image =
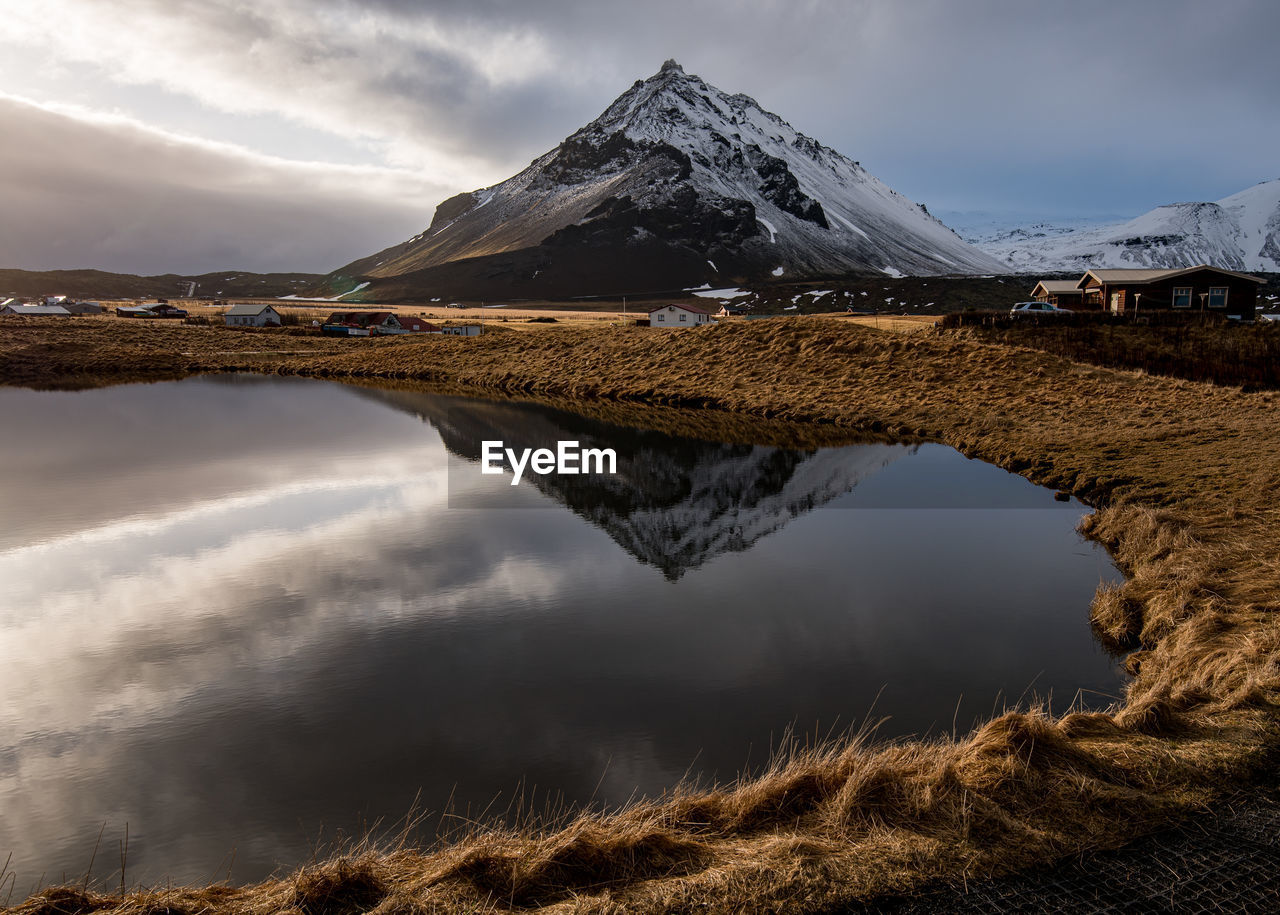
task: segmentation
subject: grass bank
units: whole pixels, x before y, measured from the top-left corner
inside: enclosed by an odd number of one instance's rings
[[[963,882],[1122,842],[1270,772],[1280,740],[1280,417],[1280,396],[1088,365],[1048,353],[944,334],[896,335],[829,319],[738,322],[676,333],[624,327],[566,328],[468,338],[337,340],[206,327],[0,318],[0,382],[47,387],[173,377],[204,371],[251,371],[428,384],[448,390],[540,399],[590,412],[668,423],[804,422],[836,434],[873,432],[939,441],[1099,505],[1086,526],[1129,576],[1121,587],[1103,589],[1089,609],[1100,637],[1128,655],[1133,678],[1124,702],[1109,714],[1007,713],[962,739],[873,745],[856,741],[790,753],[760,778],[714,790],[685,790],[608,815],[587,815],[525,831],[479,830],[437,849],[356,849],[256,886],[136,889],[123,896],[71,887],[48,889],[14,911],[426,912],[548,909],[555,911],[826,911],[879,894],[907,892],[929,880]]]
[[[946,315],[941,322],[942,328],[963,331],[981,340],[1030,347],[1081,361],[1225,385],[1280,389],[1280,323],[1261,321],[1243,326],[1214,315],[1203,317],[1158,312],[1143,317],[1140,324],[1132,318],[1093,313],[1033,320],[991,312]]]

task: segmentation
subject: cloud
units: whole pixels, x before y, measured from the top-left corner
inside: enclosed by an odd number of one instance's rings
[[[349,237],[369,243],[319,248],[307,263],[324,270],[409,236],[429,220],[431,206],[446,196],[501,181],[601,112],[632,81],[652,74],[668,56],[728,92],[746,92],[805,132],[851,156],[898,190],[937,209],[1021,207],[1043,215],[1133,212],[1176,199],[1213,199],[1274,175],[1271,152],[1280,141],[1280,98],[1271,89],[1269,41],[1280,24],[1280,7],[1265,0],[1229,0],[1219,7],[1175,0],[1038,5],[1003,0],[884,2],[876,0],[600,2],[563,0],[518,5],[494,0],[260,0],[255,4],[203,1],[0,0],[9,48],[45,61],[10,74],[25,94],[124,109],[167,130],[238,136],[249,146],[300,149],[318,135],[342,139],[342,156],[420,175],[438,189],[403,235],[369,233],[353,223]],[[121,270],[140,256],[118,224],[116,247],[86,249],[59,233],[48,239],[42,263],[66,266],[84,249]],[[1191,112],[1212,112],[1212,128],[1177,131]],[[379,205],[395,211],[401,194],[389,191]],[[164,206],[183,209],[188,199],[176,193]]]
[[[245,149],[164,132],[129,119],[40,105],[0,94],[0,201],[0,248],[8,265],[31,269],[98,268],[137,273],[196,273],[221,269],[324,272],[422,230],[433,205],[448,194],[448,188],[407,170],[297,162],[257,154]]]

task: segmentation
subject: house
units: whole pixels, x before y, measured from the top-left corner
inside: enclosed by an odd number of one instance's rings
[[[654,309],[649,312],[649,321],[651,327],[684,327],[707,324],[711,322],[711,314],[705,310],[689,305],[673,304]]]
[[[371,335],[375,335],[385,329],[389,329],[392,333],[400,331],[400,325],[393,312],[386,311],[376,312],[368,311],[333,312],[326,321],[324,325],[339,325],[367,330]]]
[[[154,303],[131,306],[119,306],[115,310],[117,316],[133,318],[185,318],[189,314],[186,310],[174,307],[162,301]]]
[[[440,327],[427,321],[423,318],[404,315],[394,315],[395,328],[385,324],[379,328],[379,333],[390,334],[439,334],[445,331]]]
[[[1031,292],[1031,299],[1052,304],[1060,308],[1077,309],[1081,307],[1083,300],[1083,293],[1078,287],[1078,280],[1040,280]]]
[[[724,304],[714,316],[718,318],[724,318],[736,316],[747,316],[750,312],[746,306],[736,306]]]
[[[75,315],[94,314],[100,314],[104,313],[106,309],[100,302],[94,301],[79,301],[71,302],[63,302],[61,307],[66,308],[68,312]]]
[[[1098,308],[1116,314],[1140,314],[1146,309],[1214,313],[1240,320],[1254,319],[1258,287],[1265,281],[1243,273],[1202,265],[1179,269],[1098,269],[1089,271],[1075,284],[1083,295],[1083,309]]]
[[[398,315],[391,312],[354,311],[350,312],[337,312],[330,315],[324,323],[321,331],[327,335],[340,336],[360,336],[399,335],[417,333],[442,333],[441,328],[421,318],[405,315]]]
[[[482,332],[482,325],[452,325],[441,327],[440,332],[446,335],[465,336],[479,336]]]
[[[68,297],[65,295],[48,295],[40,297],[40,304],[48,306],[63,305],[66,301]]]
[[[0,314],[13,315],[63,316],[69,316],[70,312],[64,307],[60,305],[27,305],[9,304],[0,309]]]
[[[273,326],[280,327],[283,323],[282,316],[271,305],[261,304],[235,304],[224,315],[225,326],[252,326],[256,327]]]

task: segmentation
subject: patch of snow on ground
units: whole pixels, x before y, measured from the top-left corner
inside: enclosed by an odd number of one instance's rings
[[[723,289],[713,289],[705,291],[697,291],[693,294],[700,297],[727,299],[750,295],[750,292],[736,288],[727,288]]]
[[[770,243],[776,243],[776,237],[777,231],[775,226],[770,222],[762,217],[757,216],[757,221],[763,225],[770,233]]]
[[[891,266],[881,267],[881,271],[894,278],[901,278],[905,276],[902,272]]]
[[[820,290],[810,291],[803,294],[814,296],[816,298],[830,293],[833,291],[828,289],[829,290]]]
[[[781,265],[772,271],[772,275],[776,277],[782,276],[784,272],[784,269]]]
[[[794,310],[798,310],[798,305],[792,305],[788,306],[784,306],[783,310],[788,310],[786,311]]]
[[[871,239],[862,229],[848,220],[828,208],[825,210],[832,215],[851,230],[856,233],[869,240]]]
[[[706,290],[711,288],[709,283],[705,283],[695,287],[688,287],[683,291],[689,291]]]
[[[718,273],[718,269],[712,260],[707,260],[708,265],[715,271]]]
[[[868,292],[862,290],[860,294],[865,297],[868,296]]]
[[[438,298],[433,298],[429,301],[435,302],[437,302],[441,301],[441,299],[437,297]]]
[[[363,289],[370,284],[367,282],[363,282],[356,287],[349,291],[332,297],[301,297],[295,294],[291,294],[284,296],[277,296],[277,300],[290,300],[316,302],[336,302]]]

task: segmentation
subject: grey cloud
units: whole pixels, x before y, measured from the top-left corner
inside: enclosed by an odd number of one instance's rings
[[[90,0],[66,0],[69,19],[91,23],[93,42],[45,34],[52,55],[75,60],[117,82],[151,84],[219,110],[249,112],[359,140],[384,160],[417,169],[439,189],[412,212],[392,195],[361,194],[329,238],[319,238],[323,221],[311,220],[305,264],[281,240],[248,246],[275,269],[328,269],[420,231],[438,199],[504,179],[596,115],[635,79],[649,76],[668,56],[725,90],[746,92],[817,139],[853,157],[900,191],[937,209],[1023,208],[1042,216],[1135,213],[1175,199],[1212,199],[1274,176],[1273,153],[1280,140],[1280,98],[1272,90],[1270,42],[1280,24],[1280,8],[1263,0],[1231,0],[1211,7],[1191,2],[1028,4],[1008,0],[804,3],[662,0],[640,5],[627,3],[369,0],[265,0],[255,5],[137,0],[109,18]],[[165,232],[145,258],[127,226],[61,228],[43,214],[18,250],[46,266],[78,264],[81,250],[118,269],[143,261],[167,270],[181,254]],[[222,221],[241,205],[244,224],[280,227],[321,207],[277,188],[253,199],[225,194],[200,202]],[[60,189],[129,183],[85,154],[58,178]],[[128,195],[146,227],[156,212],[191,199],[176,192],[168,198],[150,185]],[[241,228],[206,241],[204,265],[236,256]],[[1174,133],[1190,111],[1213,111],[1213,127]],[[50,209],[46,195],[22,194],[22,216]],[[65,147],[48,164],[54,170],[73,156]],[[120,20],[141,26],[117,31]]]
[[[242,154],[232,149],[184,141],[120,121],[86,120],[0,97],[0,131],[8,140],[0,146],[0,246],[6,265],[32,269],[97,268],[143,273],[200,272],[221,269],[327,271],[359,255],[403,239],[425,226],[431,206],[445,195],[447,187],[388,170],[306,165]]]

